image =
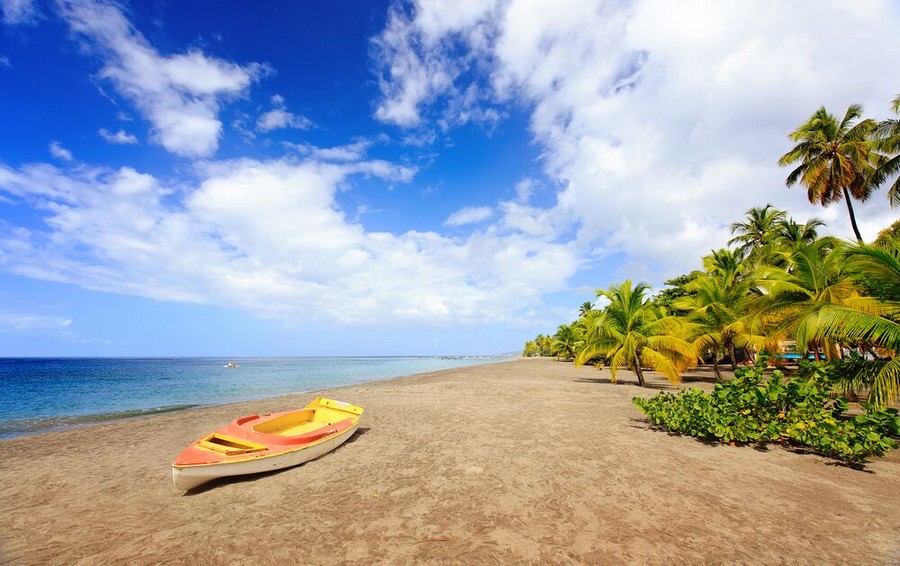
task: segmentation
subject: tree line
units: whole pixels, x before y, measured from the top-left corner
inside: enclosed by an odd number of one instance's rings
[[[677,382],[683,371],[707,360],[721,380],[720,363],[736,368],[739,361],[780,354],[791,344],[802,357],[808,353],[817,362],[830,365],[842,388],[868,391],[869,402],[878,407],[899,399],[900,385],[900,220],[881,232],[873,243],[862,242],[851,201],[866,201],[881,187],[887,187],[888,206],[900,204],[900,147],[900,120],[862,120],[862,107],[853,104],[840,121],[822,107],[789,135],[798,144],[779,159],[780,166],[793,166],[785,184],[805,186],[810,201],[825,206],[844,200],[857,242],[849,242],[818,234],[824,223],[816,217],[801,224],[770,204],[749,209],[743,219],[730,225],[733,237],[726,248],[715,250],[702,258],[702,269],[665,281],[666,288],[652,296],[648,284],[628,280],[597,291],[600,307],[590,302],[582,303],[577,320],[559,326],[554,335],[540,335],[526,343],[523,356],[553,356],[570,359],[579,365],[589,363],[608,366],[614,382],[618,368],[633,370],[641,386],[645,382],[643,371],[647,367]],[[892,102],[892,110],[900,116],[900,95]]]

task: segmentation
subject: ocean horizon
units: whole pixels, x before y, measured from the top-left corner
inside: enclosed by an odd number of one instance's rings
[[[0,357],[0,439],[59,430],[97,423],[204,406],[252,400],[387,379],[415,374],[500,361],[510,356],[346,356],[342,357],[56,357]]]

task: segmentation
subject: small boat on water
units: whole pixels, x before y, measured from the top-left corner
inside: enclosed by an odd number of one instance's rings
[[[229,368],[234,368],[238,367],[238,364],[237,363],[233,361],[228,361],[224,366],[224,367]]]
[[[175,487],[181,490],[189,490],[211,480],[222,477],[257,473],[281,469],[305,463],[334,449],[350,438],[357,429],[364,409],[348,403],[324,398],[317,398],[302,409],[263,415],[254,414],[236,419],[224,427],[207,434],[190,445],[176,457],[172,467],[172,474]]]

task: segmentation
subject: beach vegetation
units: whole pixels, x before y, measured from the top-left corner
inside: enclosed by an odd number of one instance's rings
[[[900,435],[900,418],[895,408],[878,410],[868,406],[863,414],[847,417],[848,402],[844,398],[831,396],[830,372],[811,365],[808,373],[787,379],[778,369],[766,378],[762,367],[743,367],[738,369],[734,378],[726,383],[717,383],[713,391],[709,393],[693,388],[674,393],[662,392],[651,398],[634,397],[633,402],[653,424],[673,433],[683,434],[706,440],[726,443],[759,444],[782,442],[811,449],[820,454],[847,462],[860,463],[873,456],[882,456],[889,450],[897,448],[896,436]]]
[[[687,333],[683,318],[667,316],[653,303],[648,293],[650,287],[645,283],[632,284],[631,279],[606,289],[597,290],[597,296],[607,299],[609,303],[598,316],[591,318],[587,327],[582,347],[575,357],[576,366],[599,357],[604,358],[610,369],[611,381],[615,382],[617,369],[625,367],[636,374],[639,385],[644,386],[643,367],[648,367],[667,377],[670,381],[679,382],[681,374],[685,369],[697,363],[697,354],[692,344],[685,339]]]

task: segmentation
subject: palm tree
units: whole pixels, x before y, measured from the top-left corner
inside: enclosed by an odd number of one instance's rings
[[[730,245],[736,243],[740,244],[738,249],[745,258],[752,250],[760,248],[773,242],[777,235],[779,223],[785,221],[787,212],[774,208],[771,204],[767,204],[763,207],[755,207],[748,210],[745,214],[746,221],[732,223],[730,227],[732,234],[738,234],[727,243]]]
[[[579,309],[579,317],[582,318],[586,317],[589,313],[593,310],[594,306],[590,301],[586,301],[582,303]]]
[[[752,284],[751,279],[733,279],[722,273],[702,274],[684,288],[691,294],[678,300],[675,305],[689,311],[688,319],[696,324],[694,344],[697,351],[711,350],[713,354],[713,368],[718,380],[722,378],[718,365],[719,358],[727,356],[733,371],[737,366],[735,348],[748,348],[755,340],[749,328],[748,311],[754,296],[751,292]]]
[[[900,119],[891,119],[880,122],[876,127],[874,133],[876,149],[885,153],[885,158],[878,168],[873,184],[880,185],[892,175],[900,172]],[[891,208],[900,204],[900,175],[888,188],[888,197]],[[892,110],[900,116],[900,94],[892,102]]]
[[[620,284],[611,286],[608,290],[597,290],[597,296],[607,298],[610,302],[592,322],[588,330],[584,346],[575,358],[576,365],[580,365],[599,356],[604,356],[610,368],[611,380],[615,382],[617,369],[624,367],[635,371],[640,387],[645,384],[642,366],[647,366],[664,375],[672,382],[680,382],[680,373],[697,362],[697,355],[692,345],[682,337],[682,322],[678,317],[663,317],[647,295],[650,288],[646,283],[639,283],[633,287],[630,279]]]
[[[786,183],[789,187],[799,183],[807,188],[810,202],[827,206],[842,199],[846,201],[852,227],[857,240],[861,242],[862,238],[858,228],[851,200],[866,201],[873,190],[874,156],[869,138],[877,123],[870,119],[858,121],[862,114],[862,106],[851,105],[840,122],[822,106],[803,124],[789,135],[792,140],[799,143],[779,159],[779,165],[786,166],[801,162],[787,177]]]
[[[776,227],[777,236],[777,240],[781,243],[791,246],[798,244],[810,244],[818,238],[818,229],[827,225],[819,218],[812,218],[808,220],[803,224],[799,224],[791,218],[778,223]]]
[[[769,344],[788,336],[796,337],[798,347],[812,350],[818,360],[822,349],[829,360],[839,355],[836,341],[822,333],[820,314],[823,308],[843,303],[857,295],[855,287],[847,275],[842,254],[835,251],[842,249],[842,244],[834,238],[826,237],[809,244],[801,244],[786,253],[787,269],[772,271],[763,283],[769,293],[757,301],[760,312],[764,312],[769,319],[777,321],[770,332]]]
[[[821,311],[819,333],[833,339],[866,344],[887,359],[864,363],[857,376],[849,378],[844,385],[851,389],[863,384],[870,388],[869,401],[880,407],[900,397],[900,237],[888,236],[879,244],[852,246],[843,252],[843,259],[851,275],[861,288],[870,292],[872,296],[851,298],[840,305],[831,305]]]
[[[558,329],[553,338],[552,349],[553,353],[558,357],[566,359],[571,359],[575,357],[576,351],[582,342],[576,327],[573,325],[562,324]]]

